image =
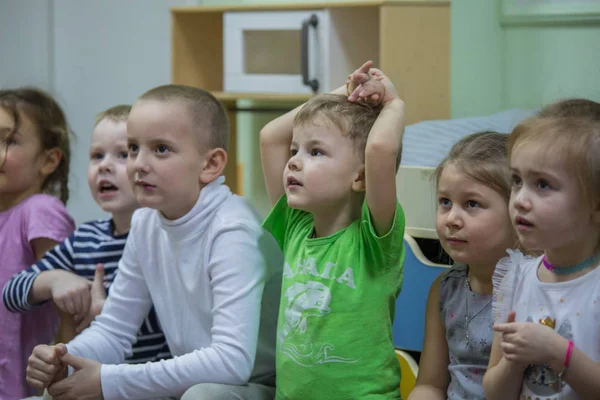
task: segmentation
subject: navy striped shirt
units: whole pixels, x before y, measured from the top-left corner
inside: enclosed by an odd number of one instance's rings
[[[72,272],[93,281],[97,263],[104,264],[105,278],[109,290],[118,270],[118,263],[122,255],[128,234],[114,236],[112,219],[107,219],[84,223],[66,240],[49,251],[45,255],[38,263],[12,277],[4,287],[2,295],[5,306],[10,312],[26,312],[36,306],[29,304],[27,300],[34,280],[41,272],[54,269],[60,269]],[[139,363],[158,360],[171,357],[169,350],[153,306],[137,334],[137,340],[133,347],[133,354],[126,362],[133,363]]]

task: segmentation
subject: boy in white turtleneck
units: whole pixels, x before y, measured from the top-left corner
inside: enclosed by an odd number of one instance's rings
[[[67,345],[37,346],[29,360],[27,375],[28,383],[37,388],[47,388],[50,395],[65,398],[139,399],[183,396],[182,399],[270,399],[274,397],[276,323],[280,291],[282,255],[274,239],[261,228],[260,218],[245,200],[231,193],[221,176],[227,161],[228,121],[222,106],[212,95],[200,89],[175,85],[166,85],[152,89],[140,97],[133,107],[127,123],[128,149],[127,171],[141,208],[133,215],[130,233],[119,267],[119,272],[102,312],[91,326]],[[153,302],[173,356],[172,360],[136,365],[123,364]],[[72,373],[67,378],[67,365]]]

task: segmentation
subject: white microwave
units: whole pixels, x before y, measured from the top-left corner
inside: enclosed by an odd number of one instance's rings
[[[348,74],[369,58],[377,63],[378,51],[378,29],[357,30],[356,20],[361,17],[356,11],[350,12],[340,9],[316,9],[297,11],[262,11],[226,12],[224,16],[224,88],[225,92],[307,94],[328,92],[345,83]],[[374,24],[366,24],[376,28],[376,13],[370,19]],[[361,40],[352,40],[351,35],[361,34]]]

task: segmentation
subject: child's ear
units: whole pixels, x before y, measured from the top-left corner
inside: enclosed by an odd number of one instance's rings
[[[208,151],[205,155],[204,165],[200,177],[200,182],[203,184],[207,184],[213,181],[222,175],[224,169],[227,163],[227,153],[224,149],[220,148],[216,148]]]
[[[45,157],[42,165],[40,169],[40,174],[45,177],[51,175],[58,167],[61,161],[63,156],[62,151],[58,148],[53,148],[46,151],[43,157]]]
[[[356,192],[362,192],[366,191],[365,171],[365,167],[363,163],[359,168],[358,172],[352,184],[352,190]]]

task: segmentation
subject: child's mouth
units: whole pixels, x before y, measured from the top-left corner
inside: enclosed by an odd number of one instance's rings
[[[288,177],[287,182],[288,187],[301,187],[302,185],[298,180],[292,177]]]
[[[99,190],[100,193],[114,192],[118,190],[118,189],[116,186],[109,183],[105,183],[105,184],[100,185]]]
[[[532,223],[528,220],[526,218],[518,216],[515,221],[516,223],[517,229],[529,229],[534,227],[533,223]]]

